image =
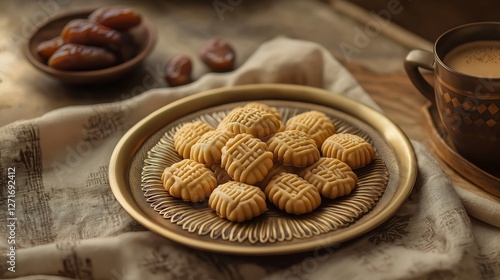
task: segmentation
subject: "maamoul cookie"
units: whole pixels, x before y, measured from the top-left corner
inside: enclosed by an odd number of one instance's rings
[[[233,112],[242,108],[243,107],[236,107],[234,108],[228,112],[226,116],[222,119],[220,123],[218,124],[217,129],[227,130],[226,126],[228,122],[229,118],[228,117],[233,114]]]
[[[211,130],[202,135],[195,144],[191,147],[190,158],[200,163],[207,164],[218,162],[221,160],[221,151],[224,146],[229,139],[235,136],[232,132],[225,130]]]
[[[217,187],[210,196],[208,204],[218,215],[231,221],[240,222],[246,221],[258,216],[265,212],[267,210],[265,194],[260,188],[240,182],[230,181]]]
[[[217,184],[220,185],[228,182],[233,180],[224,168],[220,166],[220,163],[214,163],[209,166],[209,167],[213,172],[217,181]]]
[[[229,139],[226,144],[222,149],[221,165],[235,181],[246,183],[252,185],[262,180],[267,174],[269,170],[273,165],[273,154],[269,151],[267,146],[265,143],[249,134],[238,134],[233,138]]]
[[[373,146],[362,138],[354,134],[341,133],[335,134],[326,139],[321,148],[324,157],[336,158],[348,164],[353,170],[364,166],[370,163],[375,157],[375,152]]]
[[[267,141],[268,149],[274,154],[274,159],[279,161],[286,165],[300,167],[310,166],[320,158],[320,152],[314,140],[309,137],[306,133],[298,130],[285,130],[277,133]]]
[[[320,194],[317,188],[295,174],[283,172],[273,177],[265,189],[265,193],[270,202],[279,208],[279,209],[291,214],[299,215],[311,212],[321,204],[321,199]]]
[[[174,197],[180,198],[185,201],[198,202],[203,201],[204,199],[209,197],[212,192],[217,186],[217,181],[212,171],[202,164],[189,159],[185,159],[166,168],[162,174],[161,179],[166,190],[168,192]]]
[[[315,141],[318,148],[320,148],[326,138],[327,138],[336,132],[336,129],[333,123],[327,115],[321,112],[313,110],[296,115],[290,118],[286,123],[286,130],[298,130],[302,131],[306,133]]]
[[[256,108],[239,108],[232,111],[222,122],[224,128],[236,134],[246,133],[258,138],[266,138],[272,135],[281,129],[282,129],[282,122],[276,118],[273,114]]]
[[[245,105],[244,108],[254,108],[262,110],[268,112],[272,114],[279,120],[282,121],[282,118],[279,112],[278,112],[276,108],[272,107],[269,106],[263,103],[255,102],[250,102]]]
[[[357,180],[357,176],[347,164],[337,159],[322,157],[316,163],[302,171],[299,175],[307,181],[316,187],[322,196],[332,199],[349,194],[355,187]]]
[[[196,122],[187,123],[182,126],[174,135],[174,147],[177,152],[185,159],[190,158],[191,147],[197,142],[202,135],[209,131],[214,130],[212,126],[204,122],[200,121],[194,121]]]

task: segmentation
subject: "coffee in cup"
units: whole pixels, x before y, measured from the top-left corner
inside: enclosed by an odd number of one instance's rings
[[[456,47],[446,54],[443,62],[451,68],[459,72],[472,76],[488,78],[500,78],[500,41],[486,40],[482,41],[475,41],[466,43]]]
[[[485,22],[463,25],[450,30],[441,35],[435,42],[433,52],[421,50],[412,50],[407,56],[404,63],[407,74],[417,89],[435,105],[445,129],[455,148],[461,155],[472,163],[490,172],[497,173],[500,168],[500,22]],[[431,86],[420,72],[420,68],[434,71],[434,82]]]

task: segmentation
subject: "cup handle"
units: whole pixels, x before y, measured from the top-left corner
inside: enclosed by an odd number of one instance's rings
[[[434,56],[432,52],[421,50],[413,50],[409,52],[404,61],[404,66],[408,76],[416,88],[429,100],[434,104],[435,102],[434,88],[423,76],[418,68],[428,69],[426,70],[434,71]]]

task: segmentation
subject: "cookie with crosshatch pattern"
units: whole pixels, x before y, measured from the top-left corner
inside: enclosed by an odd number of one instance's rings
[[[332,199],[349,194],[355,187],[357,182],[357,176],[347,164],[335,158],[322,157],[317,162],[303,170],[299,175],[308,182],[316,187],[322,196]]]
[[[232,132],[225,130],[212,130],[203,134],[193,146],[191,147],[190,158],[200,163],[207,164],[211,164],[216,162],[220,162],[221,158],[221,151],[224,146],[229,139],[235,136]]]
[[[180,198],[185,201],[198,202],[203,201],[204,199],[209,197],[212,192],[217,186],[217,181],[212,171],[202,164],[189,159],[185,159],[173,164],[165,169],[161,176],[161,178],[164,187],[167,192],[174,197]]]
[[[229,139],[226,144],[222,149],[221,165],[235,181],[246,183],[251,185],[263,180],[273,165],[273,154],[268,149],[267,144],[249,134],[238,134],[233,138]]]
[[[375,156],[375,152],[372,145],[359,136],[353,134],[343,133],[335,134],[326,139],[321,148],[323,156],[327,157],[336,158],[348,164],[353,169],[361,168],[374,160]]]
[[[311,212],[321,204],[321,197],[317,188],[297,175],[291,173],[283,172],[274,176],[267,185],[265,189],[265,193],[270,202],[272,203],[281,210],[283,210],[287,213],[299,215]]]
[[[243,183],[234,181],[230,181],[217,187],[210,196],[208,204],[218,215],[231,221],[240,222],[246,221],[254,218],[262,214],[267,210],[266,199],[264,192],[258,187]]]
[[[247,103],[243,108],[254,108],[265,111],[270,113],[274,116],[279,120],[282,121],[282,117],[280,113],[278,112],[276,108],[269,106],[263,103],[257,102],[249,102],[251,103]]]
[[[285,165],[299,167],[305,167],[310,165],[317,161],[320,157],[320,153],[315,141],[309,137],[306,133],[298,130],[285,130],[277,133],[266,142],[270,151],[274,154],[274,159],[279,161]]]
[[[283,123],[275,117],[272,113],[256,108],[241,107],[233,110],[225,117],[217,128],[229,130],[235,134],[249,134],[257,138],[264,139],[271,136],[277,132],[283,129]]]
[[[318,148],[320,148],[324,141],[330,136],[336,133],[336,128],[330,118],[325,114],[316,110],[312,110],[294,116],[289,119],[286,123],[285,130],[297,130],[302,131],[306,133],[315,141]]]
[[[214,130],[214,127],[213,127],[207,123],[200,121],[194,121],[183,125],[177,130],[173,137],[174,143],[174,149],[185,159],[190,158],[191,151],[191,147],[207,132]]]

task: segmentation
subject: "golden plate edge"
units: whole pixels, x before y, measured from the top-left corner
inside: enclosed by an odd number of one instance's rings
[[[171,240],[190,247],[207,251],[240,255],[289,254],[313,250],[314,248],[330,246],[352,239],[366,233],[380,225],[392,216],[402,205],[411,192],[416,181],[417,171],[416,157],[410,141],[401,129],[393,122],[379,112],[350,98],[321,89],[307,86],[280,84],[256,84],[248,85],[218,88],[198,93],[175,101],[151,113],[127,131],[117,144],[111,156],[109,167],[109,179],[112,192],[117,200],[131,217],[150,230]],[[171,232],[157,224],[142,213],[128,189],[127,177],[122,170],[127,170],[131,159],[137,150],[147,138],[171,120],[189,113],[225,103],[256,100],[275,99],[296,101],[317,104],[337,109],[359,119],[377,130],[392,147],[398,156],[401,173],[399,177],[401,181],[388,205],[375,216],[352,230],[347,230],[328,238],[314,239],[300,244],[287,244],[280,247],[250,246],[242,248],[233,244],[216,244],[179,235]],[[174,107],[176,114],[168,114]],[[251,94],[244,94],[251,90]]]

